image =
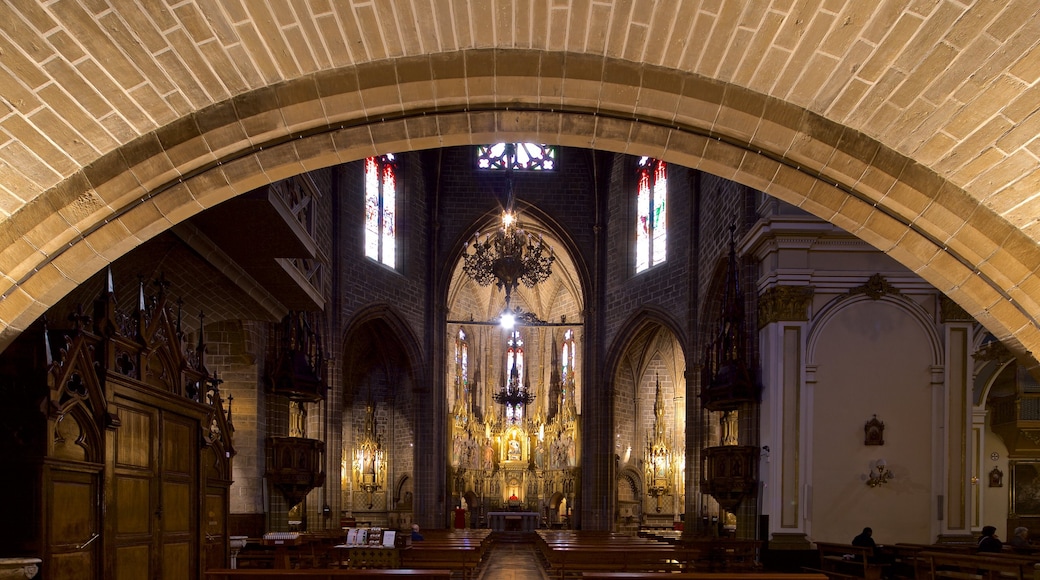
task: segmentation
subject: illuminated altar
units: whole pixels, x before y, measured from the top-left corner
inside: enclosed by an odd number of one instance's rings
[[[470,525],[501,526],[514,523],[517,529],[534,529],[540,525],[565,527],[574,504],[579,468],[579,419],[574,395],[577,379],[574,369],[575,329],[555,326],[539,327],[532,325],[508,331],[502,348],[494,349],[498,328],[479,327],[469,330],[459,328],[455,337],[455,355],[452,362],[454,394],[450,424],[452,489],[456,504],[471,510]],[[470,358],[471,347],[477,344],[487,347],[480,355]],[[488,374],[499,380],[481,381],[483,368],[489,368]],[[505,513],[516,515],[527,513],[526,517],[507,519]],[[536,364],[537,359],[548,359],[549,365]],[[542,357],[532,356],[532,352],[545,353]],[[501,361],[500,365],[489,364],[496,359]]]

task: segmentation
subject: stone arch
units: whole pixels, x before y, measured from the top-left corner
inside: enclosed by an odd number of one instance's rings
[[[1040,251],[1025,234],[951,182],[873,138],[802,107],[739,86],[671,68],[632,64],[612,57],[576,53],[474,48],[325,70],[253,90],[197,110],[136,139],[125,141],[44,187],[34,203],[9,219],[8,270],[2,296],[0,347],[4,345],[78,283],[145,240],[200,211],[252,188],[308,170],[362,158],[374,153],[477,143],[495,139],[526,139],[609,151],[652,155],[671,163],[699,169],[749,185],[800,207],[847,230],[885,252],[947,294],[1018,354],[1040,347],[1033,301],[1026,293],[1037,280],[1021,265],[1040,261]],[[468,93],[449,92],[437,74],[468,63],[482,66],[463,67]],[[538,90],[502,96],[496,86],[538,86]],[[524,57],[565,66],[516,67]],[[655,84],[635,86],[629,73],[638,72]]]
[[[406,321],[392,306],[385,304],[374,304],[360,310],[353,316],[342,334],[345,353],[342,371],[344,385],[350,384],[350,379],[360,373],[365,361],[371,362],[378,359],[368,358],[372,353],[364,348],[358,348],[356,343],[372,339],[370,345],[378,349],[382,346],[388,347],[382,352],[391,353],[404,370],[404,376],[400,377],[402,381],[406,381],[414,388],[420,388],[423,382],[420,377],[415,375],[423,366],[422,354],[414,333]],[[349,396],[345,389],[344,396]]]
[[[414,335],[406,321],[393,307],[385,304],[374,304],[361,309],[349,322],[343,332],[340,381],[338,387],[342,389],[342,428],[343,459],[352,460],[351,451],[357,436],[361,416],[370,402],[377,416],[375,429],[393,462],[388,467],[384,489],[367,497],[370,503],[375,496],[377,502],[385,501],[384,510],[393,511],[402,486],[411,486],[414,480],[422,480],[420,451],[421,426],[416,418],[419,411],[419,396],[430,388],[419,375],[422,364]],[[413,491],[412,514],[419,513],[430,503],[427,497]],[[433,520],[423,519],[423,527],[429,527]],[[349,501],[356,501],[357,490],[350,486],[355,495]],[[412,478],[401,479],[408,473]],[[377,415],[384,413],[382,420]]]

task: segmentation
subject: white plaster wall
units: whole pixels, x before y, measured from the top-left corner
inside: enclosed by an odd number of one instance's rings
[[[930,368],[933,363],[928,333],[907,309],[887,301],[859,300],[842,307],[819,328],[815,356],[817,369],[812,408],[811,539],[815,541],[848,542],[866,526],[872,527],[878,543],[910,542],[921,543],[931,542],[930,508],[934,495],[931,489],[931,409]],[[885,423],[884,446],[864,446],[864,425],[875,413]],[[888,484],[874,489],[865,484],[869,469],[883,457],[895,476]]]

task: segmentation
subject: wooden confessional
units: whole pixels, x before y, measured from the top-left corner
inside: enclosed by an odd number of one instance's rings
[[[167,301],[165,281],[156,281],[156,294],[147,297],[141,284],[136,311],[127,313],[117,308],[110,275],[108,287],[96,301],[93,318],[79,313],[70,316],[71,328],[58,332],[41,320],[25,331],[0,357],[0,438],[5,496],[0,503],[0,556],[26,556],[42,558],[38,579],[200,579],[205,568],[228,567],[228,505],[232,456],[230,406],[225,410],[217,378],[206,370],[204,359],[206,348],[201,329],[196,345],[185,346],[179,310]]]

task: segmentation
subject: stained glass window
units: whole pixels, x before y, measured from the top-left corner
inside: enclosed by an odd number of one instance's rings
[[[564,399],[568,399],[573,396],[573,390],[575,386],[576,360],[576,349],[573,329],[568,329],[565,333],[561,351],[562,369],[561,375],[562,381],[563,395]]]
[[[458,387],[460,391],[457,396],[464,396],[468,391],[468,342],[466,334],[464,330],[460,328],[456,340],[456,354],[455,358]]]
[[[550,171],[556,169],[556,162],[557,150],[555,146],[541,144],[516,142],[518,143],[500,143],[478,146],[477,163],[479,169],[498,170]]]
[[[571,328],[565,331],[561,354],[562,364],[562,368],[561,377],[564,384],[573,379],[573,375],[575,367],[575,355],[574,332]]]
[[[662,161],[644,156],[639,162],[637,173],[637,212],[636,235],[636,273],[641,272],[666,261],[666,244],[667,240],[666,217],[667,174],[666,164]]]
[[[514,364],[517,372],[517,382],[515,387],[519,388],[524,385],[524,356],[523,341],[519,330],[513,330],[510,338],[508,342],[507,357],[507,368],[510,375],[510,381],[512,381],[512,371]],[[510,423],[516,423],[521,421],[523,417],[523,405],[517,405],[505,404],[506,421]]]
[[[365,254],[368,258],[378,261],[391,268],[396,267],[396,192],[397,170],[394,154],[379,156],[365,159],[365,194],[366,198],[365,231]]]

